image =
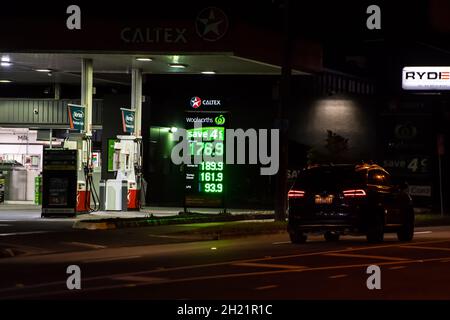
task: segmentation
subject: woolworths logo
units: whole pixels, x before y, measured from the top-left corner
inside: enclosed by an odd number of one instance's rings
[[[134,116],[132,115],[127,115],[125,118],[127,124],[130,125],[134,123]]]
[[[224,125],[226,121],[225,117],[222,115],[220,115],[216,117],[215,120],[214,119],[216,125]]]
[[[186,120],[187,123],[213,123],[213,118],[208,117],[204,118],[197,117],[195,118],[191,117],[187,117]]]
[[[84,113],[81,111],[74,111],[73,114],[73,118],[75,121],[79,121],[82,120],[83,116],[84,118]]]

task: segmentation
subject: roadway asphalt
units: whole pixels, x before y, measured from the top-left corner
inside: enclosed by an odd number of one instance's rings
[[[295,245],[289,243],[287,234],[270,235],[211,241],[196,241],[191,237],[185,238],[166,236],[167,227],[152,227],[99,231],[73,230],[63,221],[52,226],[43,220],[32,226],[3,221],[0,247],[13,248],[20,255],[0,259],[0,299],[166,299],[259,299],[266,300],[285,299],[450,299],[450,227],[417,228],[414,241],[409,243],[397,242],[395,235],[387,234],[385,243],[374,245],[367,244],[364,237],[343,237],[338,243],[327,243],[319,236],[311,236],[307,244]],[[68,290],[66,286],[66,267],[76,264],[81,268],[81,290]],[[368,290],[366,284],[368,276],[366,272],[368,265],[378,265],[381,269],[381,290]]]

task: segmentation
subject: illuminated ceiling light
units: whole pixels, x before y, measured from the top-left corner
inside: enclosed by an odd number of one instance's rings
[[[11,83],[12,81],[11,80],[1,79],[0,78],[0,83]]]
[[[203,71],[200,73],[207,75],[212,75],[217,73],[214,71]]]
[[[1,58],[1,62],[10,62],[10,57],[8,56],[2,56]]]
[[[1,62],[0,65],[3,67],[9,67],[13,64],[10,62]]]
[[[183,69],[187,68],[187,65],[186,64],[174,63],[170,63],[167,65],[172,68]]]
[[[35,69],[36,72],[48,73],[52,71],[51,69],[47,69],[43,68],[44,69]]]
[[[171,127],[169,130],[169,132],[174,133],[175,133],[179,130],[175,127]]]
[[[217,250],[217,248],[216,247],[212,247],[211,250]]]
[[[150,62],[154,60],[152,58],[144,57],[139,57],[135,59],[137,60],[136,61],[146,62]]]

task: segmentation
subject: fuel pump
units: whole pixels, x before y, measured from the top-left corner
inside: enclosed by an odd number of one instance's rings
[[[142,147],[141,139],[128,135],[117,136],[118,141],[114,145],[114,169],[117,173],[116,178],[112,180],[107,180],[106,199],[106,210],[118,210],[121,208],[127,210],[140,210],[140,192],[142,177],[141,169],[142,165],[141,153]],[[117,199],[126,199],[126,204],[117,203]],[[125,188],[121,186],[125,183]]]
[[[64,148],[73,150],[77,150],[78,155],[77,168],[77,199],[76,213],[89,213],[99,210],[99,198],[93,180],[93,168],[91,155],[92,145],[92,140],[90,135],[83,133],[71,133],[64,143]]]

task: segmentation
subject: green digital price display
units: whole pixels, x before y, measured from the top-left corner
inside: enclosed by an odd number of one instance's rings
[[[223,174],[224,166],[223,158],[224,154],[224,134],[225,130],[224,127],[203,127],[188,130],[189,147],[191,158],[200,157],[210,157],[216,161],[203,161],[199,164],[193,166],[189,176],[192,183],[188,188],[193,191],[195,190],[199,193],[223,193],[224,172]]]
[[[192,161],[191,164],[186,166],[186,198],[192,205],[205,206],[214,206],[210,204],[215,202],[215,206],[222,206],[226,180],[225,169],[225,128],[226,118],[222,113],[202,112],[197,112],[194,117],[203,125],[199,128],[195,127],[192,123],[187,123],[187,136],[189,143],[189,150]],[[198,160],[194,164],[194,159]]]
[[[224,163],[222,162],[202,162],[200,165],[200,169],[203,171],[223,171],[224,167]]]
[[[190,152],[191,156],[223,156],[224,154],[224,143],[222,142],[191,142],[190,145]]]

